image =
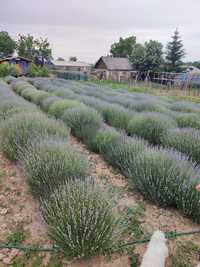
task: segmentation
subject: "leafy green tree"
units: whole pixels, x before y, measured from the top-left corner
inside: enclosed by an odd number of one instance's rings
[[[145,58],[146,54],[145,51],[145,47],[141,44],[136,44],[133,49],[130,59],[132,63],[134,69],[138,70],[139,71],[144,71],[145,69]]]
[[[9,75],[16,76],[18,75],[17,69],[16,69],[15,65],[7,63],[3,63],[5,64],[0,64],[0,77],[5,77]]]
[[[25,35],[19,35],[19,39],[17,45],[17,49],[18,55],[24,57],[34,60],[38,57],[39,57],[43,60],[42,61],[50,59],[52,56],[52,50],[50,49],[50,45],[47,38],[45,39],[41,38],[37,39],[33,39],[35,38],[29,34],[27,36]]]
[[[200,61],[194,61],[196,62],[192,62],[191,65],[196,67],[200,69]]]
[[[167,48],[166,55],[167,65],[168,71],[173,71],[178,72],[181,70],[182,58],[184,57],[185,53],[183,46],[183,44],[178,30],[176,29],[173,36],[172,37],[172,41],[167,44]]]
[[[35,42],[36,47],[36,51],[35,51],[37,56],[41,58],[43,62],[43,64],[45,59],[48,60],[52,58],[52,51],[50,47],[50,44],[47,38],[43,39],[44,38],[38,38],[40,39],[36,39]]]
[[[145,60],[144,65],[145,63],[145,69],[148,70],[155,71],[159,70],[160,67],[163,62],[163,46],[160,42],[152,40],[148,41],[150,42],[145,42],[144,46],[145,50]]]
[[[147,70],[155,71],[159,69],[163,61],[163,48],[162,44],[157,41],[150,40],[149,42],[145,42],[145,44],[144,45],[140,44],[136,44],[133,49],[130,59],[135,69],[141,71],[149,71]]]
[[[17,44],[17,51],[19,56],[27,58],[33,60],[36,54],[36,46],[35,42],[34,37],[29,34],[27,36],[23,35],[19,35],[19,38]]]
[[[6,57],[13,54],[16,47],[16,42],[9,36],[8,32],[4,31],[1,31],[0,34],[0,57]]]
[[[136,43],[136,37],[134,36],[129,36],[131,37],[124,38],[120,37],[119,42],[112,44],[111,47],[110,52],[112,56],[117,57],[130,57],[132,54],[133,49]]]
[[[38,66],[34,64],[31,64],[28,70],[28,76],[31,77],[47,77],[49,76],[49,72],[47,68],[45,67]]]

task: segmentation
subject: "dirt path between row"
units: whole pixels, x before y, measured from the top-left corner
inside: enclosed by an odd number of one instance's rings
[[[5,243],[8,239],[10,237],[20,238],[20,236],[24,235],[23,239],[25,244],[49,244],[50,242],[47,235],[46,227],[41,215],[39,208],[39,202],[33,198],[28,188],[25,178],[22,173],[17,166],[9,161],[2,155],[0,155],[0,242]],[[13,260],[17,257],[21,256],[23,253],[15,249],[10,250],[4,249],[0,251],[0,266],[7,266],[12,264]]]

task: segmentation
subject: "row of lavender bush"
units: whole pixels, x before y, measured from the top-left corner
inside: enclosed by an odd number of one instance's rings
[[[47,79],[37,79],[32,81],[37,88],[52,93],[56,96],[61,97],[65,99],[78,101],[97,110],[102,116],[105,122],[112,126],[126,131],[129,136],[138,136],[147,140],[152,144],[172,148],[177,150],[187,155],[194,162],[200,163],[200,120],[198,112],[199,106],[196,104],[181,102],[172,103],[172,108],[176,109],[172,111],[166,109],[168,102],[162,99],[158,101],[163,104],[165,108],[161,114],[160,109],[156,109],[157,105],[155,106],[148,102],[148,98],[153,99],[155,104],[158,99],[153,96],[146,96],[138,94],[132,96],[132,99],[136,98],[140,107],[140,112],[133,111],[130,106],[125,108],[115,103],[109,104],[111,103],[105,101],[109,95],[110,102],[112,98],[111,95],[118,93],[114,93],[101,88],[102,92],[93,90],[89,87],[89,94],[87,91],[87,85],[85,90],[83,85],[75,82],[64,81],[59,79],[55,79],[51,80]],[[60,111],[62,113],[65,108],[65,101],[55,104]],[[104,94],[108,96],[103,99],[99,99],[100,94],[102,97]],[[131,98],[131,95],[128,101],[131,102]],[[191,112],[195,110],[196,114]],[[86,90],[87,95],[84,94]],[[90,95],[97,95],[95,97]]]
[[[196,185],[200,183],[200,174],[198,165],[192,162],[185,156],[179,152],[167,149],[158,148],[154,148],[148,145],[144,140],[133,137],[128,137],[114,129],[104,125],[103,119],[99,112],[93,109],[88,107],[81,103],[70,99],[64,100],[48,91],[48,95],[39,103],[40,107],[51,114],[54,109],[53,115],[61,119],[64,123],[70,127],[73,134],[85,143],[91,149],[102,154],[109,163],[116,167],[129,179],[130,183],[135,187],[147,198],[162,206],[171,206],[176,207],[181,210],[187,215],[193,218],[193,221],[200,222],[200,194],[195,190]],[[27,99],[34,102],[35,96],[39,91],[34,87],[25,82],[18,81],[13,84],[14,90]],[[28,88],[29,92],[28,97],[26,92],[23,86]]]
[[[89,172],[89,165],[86,159],[76,151],[68,141],[70,128],[66,126],[60,121],[48,117],[34,105],[17,96],[7,85],[2,82],[0,84],[0,143],[2,152],[11,160],[18,161],[23,168],[31,191],[41,202],[41,208],[43,216],[48,226],[49,234],[55,244],[59,245],[65,254],[72,257],[88,257],[103,253],[111,249],[116,243],[120,236],[119,218],[113,211],[113,203],[112,199],[106,190],[96,183],[94,179],[88,176]],[[27,99],[32,100],[37,103],[45,100],[44,94],[25,83],[19,83],[13,80],[15,89],[19,92],[22,88]]]

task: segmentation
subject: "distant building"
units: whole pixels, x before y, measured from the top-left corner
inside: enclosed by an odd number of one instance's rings
[[[200,87],[200,69],[194,66],[188,66],[185,72],[182,73],[176,76],[176,82],[177,84],[181,84],[182,87],[186,87],[191,86],[196,87],[194,86]]]
[[[56,60],[52,60],[49,66],[50,66],[51,69],[58,71],[62,71],[77,72],[89,73],[91,69],[91,65],[88,63],[80,61],[74,61]]]
[[[136,72],[134,70],[128,58],[113,57],[109,56],[104,57],[102,56],[96,63],[94,67],[94,73],[98,78],[102,80],[106,80],[123,81],[128,81],[132,79],[135,75]]]
[[[29,67],[32,61],[29,59],[22,57],[16,56],[18,57],[13,56],[12,57],[8,57],[6,58],[0,59],[0,64],[8,63],[11,64],[15,65],[17,70],[20,75],[24,75],[27,74],[28,70]]]
[[[194,66],[188,66],[186,70],[186,72],[188,72],[194,74],[200,74],[200,69]]]

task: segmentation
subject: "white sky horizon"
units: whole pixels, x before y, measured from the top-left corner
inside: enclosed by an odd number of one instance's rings
[[[16,39],[19,33],[24,34],[30,34],[36,37],[47,37],[52,47],[54,58],[62,57],[67,60],[71,56],[76,56],[79,60],[94,63],[102,56],[109,54],[111,44],[119,40],[119,37],[127,37],[133,35],[137,37],[137,42],[143,43],[151,39],[160,41],[165,47],[177,27],[181,35],[186,53],[184,61],[200,61],[200,32],[199,28],[200,22],[200,0],[190,0],[190,2],[183,0],[169,0],[165,3],[159,0],[100,0],[102,1],[94,0],[56,0],[45,0],[41,1],[37,0],[8,0],[1,3],[2,12],[0,19],[0,30],[7,30],[11,36]]]

